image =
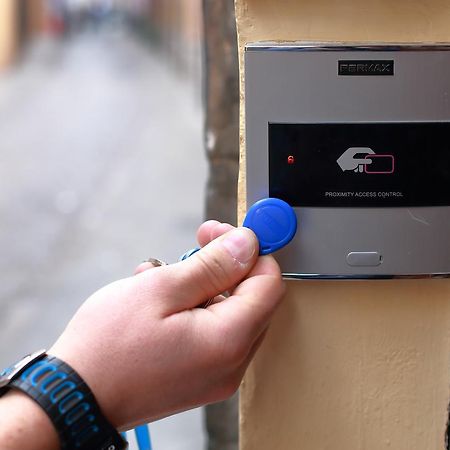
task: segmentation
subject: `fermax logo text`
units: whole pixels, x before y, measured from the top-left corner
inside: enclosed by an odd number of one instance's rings
[[[361,76],[379,76],[394,75],[394,60],[338,60],[338,75]]]

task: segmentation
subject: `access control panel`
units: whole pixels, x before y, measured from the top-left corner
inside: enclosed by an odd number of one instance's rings
[[[289,277],[355,278],[383,278],[407,276],[449,276],[450,267],[450,46],[347,46],[316,44],[280,45],[257,44],[247,45],[245,63],[247,199],[249,205],[267,196],[281,199],[293,206],[298,219],[298,231],[293,241],[276,255],[283,271]]]

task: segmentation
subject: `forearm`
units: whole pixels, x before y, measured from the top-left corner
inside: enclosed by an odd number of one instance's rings
[[[59,438],[50,420],[41,407],[24,393],[16,391],[10,391],[0,398],[0,441],[2,450],[59,450]]]

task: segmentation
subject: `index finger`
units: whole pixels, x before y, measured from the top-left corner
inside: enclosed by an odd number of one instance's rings
[[[215,220],[210,220],[203,223],[199,228],[197,232],[197,240],[201,247],[203,247],[213,240],[229,231],[235,227],[227,223],[222,223]]]

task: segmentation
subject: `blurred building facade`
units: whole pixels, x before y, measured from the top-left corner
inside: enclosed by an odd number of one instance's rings
[[[15,59],[28,36],[43,32],[45,28],[45,0],[4,0],[0,2],[0,69],[4,68],[11,64]]]
[[[154,0],[148,2],[149,22],[155,27],[155,31],[165,52],[168,56],[179,69],[184,71],[193,76],[200,76],[197,66],[193,65],[195,59],[194,55],[200,51],[200,47],[202,40],[202,9],[201,0]]]
[[[7,65],[11,60],[15,50],[14,28],[13,24],[14,12],[14,0],[5,0],[0,3],[0,67]]]
[[[81,21],[94,20],[99,21],[113,15],[121,15],[122,19],[130,23],[155,45],[160,47],[176,70],[183,72],[193,79],[201,79],[200,59],[202,32],[202,0],[34,0],[1,0],[0,5],[0,70],[6,68],[18,58],[27,41],[35,36],[45,34],[56,37],[60,37],[70,33],[74,24],[79,25]]]

